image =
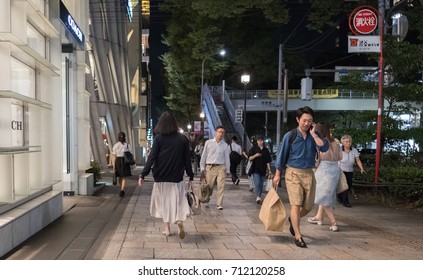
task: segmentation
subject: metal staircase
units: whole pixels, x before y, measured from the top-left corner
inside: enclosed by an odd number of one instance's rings
[[[217,109],[217,112],[220,118],[221,122],[224,127],[226,132],[225,134],[225,138],[226,142],[230,143],[231,142],[231,138],[235,135],[240,139],[241,139],[240,135],[237,132],[233,126],[228,113],[226,109],[223,101],[221,101],[221,97],[220,93],[218,93],[212,92],[212,94],[213,100]]]

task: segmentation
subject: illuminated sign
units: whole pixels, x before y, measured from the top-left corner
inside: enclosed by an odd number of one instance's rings
[[[60,2],[60,17],[62,22],[75,40],[79,44],[82,49],[84,49],[84,35],[83,33],[72,16],[67,9],[63,3],[64,2]]]

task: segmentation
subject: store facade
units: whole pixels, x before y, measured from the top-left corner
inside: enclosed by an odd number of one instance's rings
[[[5,241],[0,244],[0,257],[62,215],[63,211],[63,195],[77,195],[86,170],[90,167],[90,130],[89,101],[91,93],[87,90],[85,77],[90,70],[85,51],[86,47],[85,36],[88,30],[88,1],[32,0],[21,1],[3,0],[0,4],[0,89],[0,156],[0,174],[3,184],[0,185],[0,239]]]

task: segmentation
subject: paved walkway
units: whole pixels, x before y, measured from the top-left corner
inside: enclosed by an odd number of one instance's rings
[[[423,260],[423,213],[399,211],[394,209],[370,204],[360,199],[351,201],[353,208],[337,207],[335,211],[340,232],[330,232],[327,217],[322,226],[309,224],[305,218],[301,219],[301,229],[308,248],[304,249],[296,246],[287,226],[282,233],[266,231],[259,218],[260,205],[255,203],[255,195],[250,191],[247,178],[242,179],[239,185],[233,185],[228,177],[225,192],[223,210],[216,210],[214,193],[209,208],[202,207],[201,215],[193,216],[184,222],[187,234],[184,240],[178,239],[176,225],[171,225],[171,229],[175,234],[168,237],[162,236],[162,219],[152,218],[149,213],[150,197],[153,185],[152,176],[146,177],[146,182],[142,189],[135,187],[140,169],[138,168],[128,183],[127,195],[123,199],[118,196],[118,188],[110,185],[111,177],[109,173],[102,177],[110,183],[93,196],[64,197],[65,206],[69,209],[59,220],[53,223],[29,240],[17,251],[10,255],[6,259],[51,259],[74,260],[90,259],[97,260],[184,259],[207,260],[251,260],[255,259],[300,260]],[[285,189],[280,187],[278,191],[289,212],[289,207]]]
[[[389,208],[371,205],[360,200],[354,200],[352,208],[339,207],[335,210],[340,232],[330,232],[327,218],[322,226],[309,224],[304,218],[301,222],[301,227],[308,249],[298,248],[289,232],[287,224],[283,233],[266,231],[258,217],[260,208],[255,202],[255,195],[249,191],[248,179],[242,179],[238,186],[233,185],[228,178],[225,193],[223,210],[216,210],[214,193],[209,208],[202,207],[202,215],[193,216],[184,223],[187,234],[184,240],[178,239],[176,224],[170,227],[176,233],[168,237],[162,236],[162,220],[149,216],[149,206],[152,187],[152,177],[140,191],[137,187],[131,198],[122,219],[102,259],[238,259],[279,259],[292,260],[307,259],[311,260],[340,259],[344,260],[399,259],[423,259],[423,214],[398,211]],[[289,212],[288,200],[284,188],[279,188],[279,192]]]

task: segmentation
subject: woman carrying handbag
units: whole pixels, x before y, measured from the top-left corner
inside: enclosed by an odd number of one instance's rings
[[[257,142],[257,146],[252,147],[249,152],[249,160],[253,162],[251,176],[254,182],[254,186],[256,195],[256,203],[261,205],[262,201],[262,195],[263,191],[264,181],[266,177],[266,173],[268,173],[268,176],[272,176],[270,166],[271,158],[269,150],[264,145],[264,137],[260,135],[256,138]]]

